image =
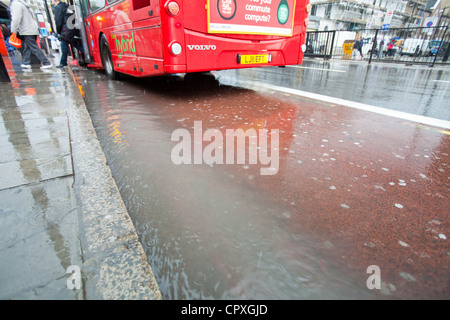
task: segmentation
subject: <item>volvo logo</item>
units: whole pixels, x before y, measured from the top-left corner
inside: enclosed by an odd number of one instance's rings
[[[212,50],[216,50],[216,46],[214,45],[187,45],[188,49],[192,51],[193,50],[199,51]]]

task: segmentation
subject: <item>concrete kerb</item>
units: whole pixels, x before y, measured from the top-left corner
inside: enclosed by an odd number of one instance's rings
[[[79,220],[80,240],[82,252],[82,263],[81,270],[84,299],[124,299],[141,300],[145,299],[156,300],[162,299],[162,295],[130,217],[121,197],[96,134],[84,101],[78,88],[72,71],[69,66],[67,70],[74,81],[68,81],[67,86],[74,102],[68,109],[68,114],[74,176],[74,186],[77,202]]]

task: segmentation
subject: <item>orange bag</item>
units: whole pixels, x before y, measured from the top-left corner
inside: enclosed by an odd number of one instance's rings
[[[9,43],[13,46],[17,48],[21,48],[22,44],[22,42],[18,37],[17,39],[17,35],[14,33],[13,32],[9,38]]]

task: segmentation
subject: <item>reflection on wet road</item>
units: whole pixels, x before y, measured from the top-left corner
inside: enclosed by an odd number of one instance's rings
[[[365,62],[361,63],[351,63],[331,61],[313,61],[304,61],[301,66],[290,66],[283,69],[275,68],[269,68],[230,70],[217,72],[218,77],[230,78],[239,84],[239,80],[252,80],[329,96],[423,116],[450,121],[450,75],[448,67],[442,67],[430,68],[421,66],[409,67],[396,64],[392,66],[385,63],[376,63],[369,65]]]
[[[437,298],[449,297],[448,270],[450,255],[448,244],[449,136],[437,128],[339,106],[315,102],[271,91],[261,92],[224,85],[211,76],[183,78],[179,76],[111,82],[100,72],[88,70],[79,73],[87,105],[114,176],[143,244],[165,299],[205,298],[225,299],[328,299]],[[176,143],[170,140],[173,130],[183,128],[193,131],[194,121],[202,121],[203,130],[216,129],[224,133],[226,129],[279,129],[279,172],[271,176],[260,176],[260,164],[174,165],[170,154]],[[382,286],[381,290],[369,290],[366,285],[370,265],[380,266]]]

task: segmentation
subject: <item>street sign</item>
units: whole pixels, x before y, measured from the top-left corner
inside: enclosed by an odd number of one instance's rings
[[[432,27],[437,25],[438,21],[438,17],[428,17],[426,18],[425,18],[424,22],[424,26],[428,27]]]
[[[438,22],[438,17],[427,17],[424,22],[424,26],[428,27],[422,30],[424,31],[421,31],[428,34],[428,35],[432,35],[433,31],[432,27],[436,27]]]
[[[390,5],[389,7],[388,5],[386,12],[383,23],[382,27],[382,31],[385,31],[389,29],[392,19],[395,8],[395,5]]]

